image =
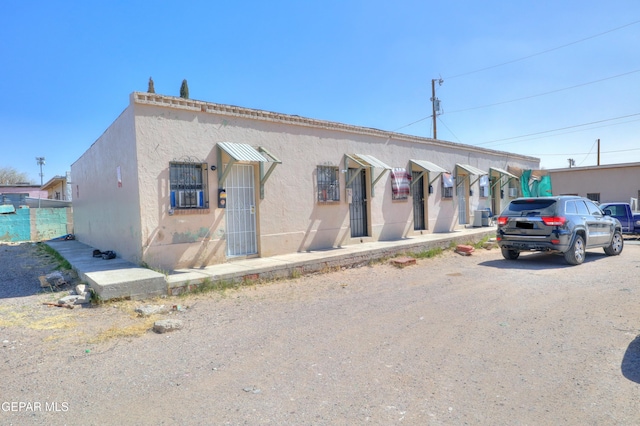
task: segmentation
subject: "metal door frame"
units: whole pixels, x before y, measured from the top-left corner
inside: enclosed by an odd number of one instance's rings
[[[257,207],[255,187],[255,166],[251,164],[241,164],[235,163],[231,165],[230,171],[225,181],[226,199],[225,219],[226,227],[226,253],[227,257],[249,256],[258,254],[257,221]]]
[[[364,237],[369,236],[368,229],[368,213],[367,184],[367,175],[364,169],[349,168],[347,172],[347,181],[351,182],[348,188],[351,189],[351,201],[349,205],[350,227],[351,238]],[[352,179],[353,173],[358,174]]]
[[[413,200],[413,210],[414,230],[428,230],[426,217],[427,209],[425,193],[424,176],[429,176],[418,171],[412,171],[412,180],[413,184],[411,187],[411,193]]]
[[[456,177],[456,186],[458,205],[458,224],[463,225],[468,224],[469,220],[468,213],[468,189],[467,185],[468,179],[468,175],[462,175],[458,174]]]

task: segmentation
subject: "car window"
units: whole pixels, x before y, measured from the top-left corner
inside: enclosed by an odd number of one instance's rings
[[[624,210],[623,206],[619,205],[605,205],[604,207],[603,205],[603,210],[606,209],[610,211],[612,216],[625,216],[626,214],[625,210]]]
[[[565,213],[574,215],[577,214],[577,210],[576,203],[575,201],[567,201],[565,207]]]
[[[510,203],[503,213],[508,214],[524,216],[527,215],[531,216],[544,215],[553,215],[555,210],[556,200],[552,199],[547,199],[543,200],[537,199],[525,199],[521,200],[515,200]]]
[[[602,212],[597,205],[589,201],[585,201],[585,205],[586,204],[590,214],[594,216],[602,216]]]
[[[589,212],[584,202],[585,201],[576,201],[576,205],[578,212],[578,214],[583,215],[588,215],[589,213]]]

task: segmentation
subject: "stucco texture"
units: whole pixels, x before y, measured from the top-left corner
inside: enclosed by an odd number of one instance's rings
[[[228,142],[265,148],[281,162],[263,184],[264,198],[260,198],[260,163],[250,163],[254,169],[255,203],[258,255],[265,256],[326,248],[375,240],[391,240],[409,237],[417,232],[447,232],[459,226],[457,198],[443,200],[440,179],[433,181],[433,193],[426,195],[427,230],[414,231],[412,197],[400,201],[392,200],[390,173],[380,168],[367,168],[367,231],[364,237],[351,238],[349,203],[346,196],[346,169],[355,165],[345,161],[346,155],[361,154],[373,156],[391,167],[408,168],[410,159],[427,160],[453,172],[456,163],[469,164],[487,171],[492,166],[506,169],[508,165],[524,168],[538,168],[538,159],[463,145],[325,122],[309,120],[234,107],[217,108],[216,104],[179,100],[175,98],[134,93],[131,97],[132,103],[105,133],[72,167],[72,175],[80,187],[79,197],[74,194],[77,235],[87,243],[105,249],[114,248],[130,259],[164,269],[205,266],[227,261],[226,248],[226,210],[217,207],[220,168],[214,172],[210,167],[218,164],[218,143]],[[169,165],[170,161],[190,161],[206,163],[209,207],[187,212],[172,210],[170,198]],[[340,201],[327,203],[317,201],[317,166],[333,166],[339,169]],[[477,189],[468,199],[467,217],[463,221],[469,223],[473,210],[488,207],[489,199],[479,198]],[[116,165],[121,167],[123,178],[122,189],[114,182]],[[383,174],[373,188],[370,183]],[[230,161],[225,155],[221,163]]]

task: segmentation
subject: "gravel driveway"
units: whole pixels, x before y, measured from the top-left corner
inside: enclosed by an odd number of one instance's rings
[[[621,256],[607,258],[601,250],[589,251],[584,265],[568,267],[560,255],[524,254],[516,261],[505,261],[498,250],[478,250],[470,257],[449,252],[401,269],[387,263],[206,294],[152,301],[181,308],[161,317],[182,319],[185,328],[165,335],[146,331],[152,319],[133,316],[134,302],[113,303],[88,309],[53,308],[42,305],[52,294],[34,294],[31,279],[21,282],[31,290],[5,290],[17,281],[2,279],[0,318],[1,395],[0,424],[97,425],[111,424],[294,425],[462,425],[631,425],[640,424],[640,306],[640,245],[627,243]],[[15,261],[0,247],[1,268],[16,267]]]

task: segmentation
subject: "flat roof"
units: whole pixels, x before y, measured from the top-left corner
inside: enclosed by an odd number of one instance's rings
[[[327,129],[381,137],[395,140],[421,143],[450,148],[455,148],[492,154],[506,155],[529,161],[541,162],[539,158],[519,154],[511,152],[501,151],[465,144],[424,137],[417,136],[365,127],[303,117],[296,115],[292,115],[248,108],[189,99],[146,92],[133,92],[130,96],[131,104],[145,105],[186,110],[197,112],[219,114],[263,121],[278,122],[285,124]]]

